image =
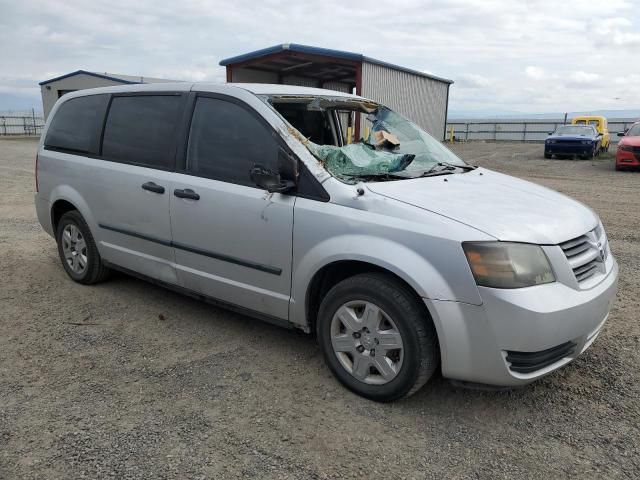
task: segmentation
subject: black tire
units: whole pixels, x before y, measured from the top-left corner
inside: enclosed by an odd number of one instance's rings
[[[109,268],[104,265],[100,256],[96,245],[90,230],[81,214],[77,211],[73,210],[66,213],[61,217],[56,230],[56,240],[58,244],[58,253],[64,269],[71,279],[82,284],[93,284],[98,283],[106,279],[110,272]],[[83,271],[79,272],[74,271],[65,258],[62,239],[64,231],[67,226],[75,226],[80,232],[84,240],[86,247],[86,266]]]
[[[357,394],[375,401],[387,402],[410,396],[421,388],[432,376],[439,364],[440,356],[436,330],[428,313],[414,293],[399,281],[388,275],[375,273],[357,275],[346,279],[333,287],[323,299],[319,309],[317,325],[317,337],[328,367],[342,384]],[[368,384],[354,377],[340,362],[333,348],[331,338],[331,326],[332,320],[338,309],[347,303],[354,301],[362,301],[372,303],[381,309],[393,320],[402,339],[403,347],[403,360],[398,372],[393,379],[381,385]]]
[[[545,159],[550,159],[552,158],[552,154],[545,153],[544,156]]]

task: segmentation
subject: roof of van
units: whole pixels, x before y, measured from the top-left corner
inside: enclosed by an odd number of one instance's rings
[[[257,95],[310,96],[322,96],[341,97],[358,99],[363,98],[349,93],[325,89],[289,85],[275,84],[241,83],[228,83],[224,84],[208,82],[178,82],[174,83],[127,84],[120,86],[100,87],[96,88],[79,90],[64,96],[70,98],[77,96],[89,95],[101,93],[133,92],[140,91],[169,91],[173,90],[178,91],[219,91],[221,87],[224,89],[242,89]]]
[[[278,84],[243,83],[231,83],[226,85],[242,88],[255,94],[272,95],[290,95],[313,96],[337,96],[355,98],[361,98],[357,96],[349,93],[332,90],[318,88]],[[200,84],[195,84],[194,87],[198,85]]]

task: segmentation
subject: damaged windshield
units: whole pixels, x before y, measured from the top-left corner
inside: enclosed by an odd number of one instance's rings
[[[347,97],[272,97],[267,100],[275,110],[296,129],[300,139],[329,172],[340,180],[352,183],[359,181],[379,181],[402,178],[414,178],[422,176],[463,172],[472,169],[438,141],[413,123],[386,107],[369,101]]]

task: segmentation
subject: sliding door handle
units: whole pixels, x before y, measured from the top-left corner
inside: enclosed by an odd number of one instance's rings
[[[164,194],[165,190],[166,189],[162,186],[158,185],[153,182],[149,182],[145,183],[141,186],[143,190],[145,190],[160,194]]]
[[[194,200],[199,200],[200,198],[199,194],[190,189],[175,189],[174,191],[174,195],[179,198],[189,199]]]

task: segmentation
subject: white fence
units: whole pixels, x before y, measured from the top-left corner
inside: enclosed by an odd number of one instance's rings
[[[447,122],[446,140],[450,140],[453,127],[454,141],[472,141],[476,140],[503,141],[543,142],[550,132],[554,131],[558,126],[564,124],[564,120],[495,120],[491,121],[479,120],[456,120]],[[638,119],[609,119],[608,124],[612,143],[617,143],[619,138],[616,133],[623,132],[633,124]]]
[[[32,113],[30,114],[0,114],[0,136],[29,135],[40,135],[42,128],[44,125],[44,117],[41,115]]]

